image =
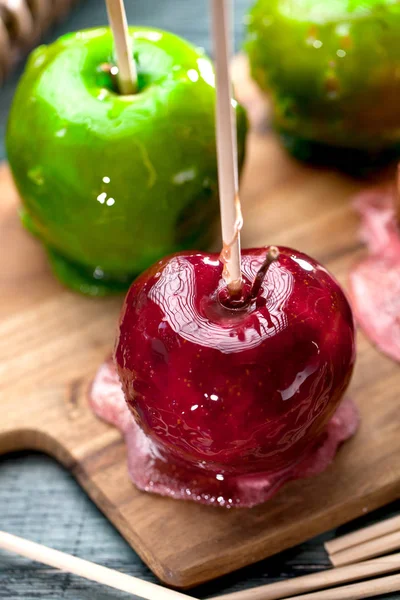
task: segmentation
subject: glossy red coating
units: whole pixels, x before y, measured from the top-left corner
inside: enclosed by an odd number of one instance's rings
[[[320,440],[349,383],[355,358],[354,326],[350,307],[340,286],[320,264],[302,253],[286,248],[280,248],[280,257],[270,266],[257,299],[240,309],[229,309],[219,301],[223,290],[222,267],[217,255],[186,252],[163,259],[140,276],[130,288],[122,312],[115,354],[117,368],[126,400],[137,422],[151,442],[154,454],[172,470],[184,466],[212,473],[221,483],[230,476],[249,474],[275,475],[300,462]],[[242,274],[248,289],[264,260],[267,248],[259,248],[242,251]]]
[[[168,462],[160,456],[156,446],[134,420],[125,400],[115,365],[111,359],[100,366],[91,387],[89,396],[92,409],[98,417],[118,428],[124,436],[127,447],[129,473],[132,481],[140,490],[178,499],[190,500],[207,505],[227,508],[241,508],[254,506],[263,502],[275,495],[284,484],[290,480],[311,477],[323,472],[332,461],[340,445],[354,435],[358,427],[359,417],[357,408],[350,398],[346,395],[321,435],[299,461],[272,475],[267,473],[245,474],[227,474],[217,473],[185,463]]]

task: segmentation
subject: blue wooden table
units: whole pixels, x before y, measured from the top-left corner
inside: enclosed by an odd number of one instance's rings
[[[10,532],[151,581],[156,580],[133,551],[101,514],[66,471],[49,458],[35,454],[20,454],[0,459],[0,529]],[[0,551],[0,599],[83,600],[122,600],[126,596]],[[336,535],[333,531],[282,554],[192,591],[192,595],[201,598],[263,584],[288,577],[306,574],[330,566],[322,542]],[[185,37],[209,51],[207,0],[126,0],[129,22],[165,28]],[[102,0],[88,0],[76,9],[72,16],[49,35],[49,41],[64,32],[86,27],[104,24],[107,20]],[[5,158],[4,137],[7,115],[20,70],[0,90],[0,159]],[[399,512],[400,502],[342,528],[338,533],[344,533],[359,526]],[[236,0],[235,22],[236,46],[240,46],[243,29],[243,17],[250,0]],[[390,600],[400,599],[400,594],[391,594]]]

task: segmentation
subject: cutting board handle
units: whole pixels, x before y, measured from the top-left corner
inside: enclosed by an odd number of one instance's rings
[[[25,396],[23,402],[14,398],[7,401],[0,399],[0,408],[2,412],[2,419],[0,423],[0,455],[23,450],[39,451],[51,456],[60,462],[68,469],[73,470],[77,464],[82,464],[88,459],[95,457],[97,453],[109,445],[121,439],[120,433],[114,428],[97,419],[88,406],[88,390],[91,383],[91,377],[71,380],[66,386],[57,386],[43,387]]]

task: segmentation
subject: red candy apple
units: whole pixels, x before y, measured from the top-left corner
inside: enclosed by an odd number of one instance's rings
[[[92,404],[97,414],[120,427],[127,440],[131,478],[140,489],[174,497],[227,506],[251,506],[267,499],[287,480],[320,472],[332,459],[339,444],[355,432],[358,415],[350,402],[340,404],[350,379],[355,358],[354,329],[351,310],[341,288],[323,267],[305,255],[287,248],[262,248],[240,251],[241,218],[228,63],[228,41],[226,4],[215,0],[212,4],[217,68],[217,137],[224,266],[219,256],[192,251],[173,255],[160,261],[140,276],[130,288],[122,312],[115,354],[117,373],[110,362],[100,369],[92,388]],[[124,395],[134,419],[130,418],[124,403]]]
[[[282,247],[278,258],[263,274],[268,249],[259,248],[242,251],[243,292],[241,298],[231,300],[222,277],[222,265],[217,255],[196,252],[178,254],[160,261],[138,278],[129,291],[123,308],[115,355],[117,369],[127,403],[148,444],[147,455],[158,461],[174,496],[174,472],[179,482],[190,496],[194,488],[202,501],[207,490],[227,502],[247,505],[266,499],[281,482],[296,476],[294,471],[302,463],[310,466],[310,456],[319,450],[326,437],[326,427],[337,409],[350,380],[355,356],[354,330],[351,310],[341,287],[322,266],[304,254]],[[262,486],[254,496],[243,500],[240,490],[246,477]],[[151,489],[150,475],[145,489]]]

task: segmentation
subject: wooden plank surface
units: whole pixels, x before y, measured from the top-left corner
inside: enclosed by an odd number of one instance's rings
[[[102,514],[97,509],[68,472],[51,459],[39,454],[24,454],[7,456],[0,460],[0,528],[67,552],[153,582],[157,581],[155,577]],[[372,522],[400,511],[399,501],[338,529],[313,539],[300,546],[189,591],[196,598],[206,598],[317,571],[328,567],[329,561],[323,547],[323,542]],[[64,573],[55,572],[47,567],[0,551],[0,600],[129,600],[126,595],[91,583]],[[384,600],[399,600],[399,594],[393,593]]]
[[[351,392],[361,410],[363,421],[358,435],[343,447],[333,465],[320,477],[287,485],[273,500],[252,510],[227,511],[141,494],[130,483],[127,476],[124,446],[117,432],[94,418],[87,406],[86,391],[97,365],[111,349],[121,299],[93,300],[80,297],[62,289],[52,278],[41,248],[21,229],[16,216],[17,199],[7,169],[4,165],[0,172],[0,238],[2,242],[0,261],[0,285],[3,292],[0,303],[0,401],[3,417],[0,427],[0,453],[23,448],[40,449],[54,456],[71,470],[96,503],[162,581],[180,587],[193,586],[272,554],[393,500],[399,494],[400,475],[396,461],[400,448],[397,395],[400,382],[400,371],[397,365],[381,355],[360,335],[358,361]],[[255,131],[250,135],[248,158],[242,189],[245,223],[244,246],[274,243],[291,245],[311,254],[326,263],[344,284],[349,267],[364,252],[356,237],[357,219],[349,205],[349,198],[360,185],[336,173],[305,167],[287,157],[272,133]]]

